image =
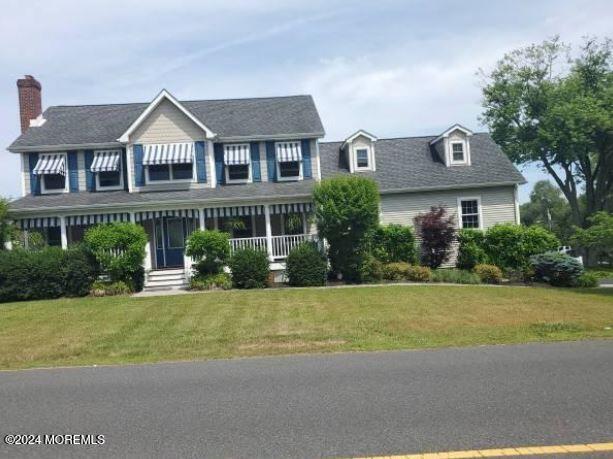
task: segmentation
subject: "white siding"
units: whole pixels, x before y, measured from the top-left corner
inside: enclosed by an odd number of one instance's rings
[[[261,141],[263,142],[259,142],[260,163],[261,179],[262,182],[267,182],[268,180],[267,154],[266,151],[266,142]]]
[[[79,191],[86,191],[87,187],[86,182],[85,159],[84,151],[77,151],[78,177],[78,181]]]

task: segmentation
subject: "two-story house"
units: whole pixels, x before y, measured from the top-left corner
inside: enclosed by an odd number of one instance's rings
[[[142,225],[149,236],[145,269],[153,280],[160,270],[189,270],[189,262],[184,255],[185,238],[195,228],[229,230],[233,249],[249,246],[267,251],[273,269],[282,269],[287,252],[301,242],[316,237],[316,230],[309,216],[312,212],[311,192],[316,181],[341,174],[361,174],[374,178],[381,191],[381,221],[412,225],[413,217],[433,205],[443,205],[456,215],[459,227],[484,228],[499,222],[519,222],[517,186],[525,180],[487,134],[476,134],[457,124],[438,136],[389,139],[380,139],[362,129],[341,142],[321,142],[324,130],[312,96],[296,96],[243,99],[179,101],[164,89],[149,103],[67,106],[54,106],[42,111],[41,84],[30,75],[17,81],[22,133],[7,149],[21,157],[22,197],[10,203],[10,215],[23,231],[41,231],[48,243],[64,246],[80,240],[88,226],[103,222],[132,221]]]

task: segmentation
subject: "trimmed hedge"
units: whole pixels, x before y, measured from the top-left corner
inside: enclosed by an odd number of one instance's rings
[[[232,275],[232,282],[235,287],[248,289],[253,288],[264,288],[266,286],[270,271],[267,255],[264,251],[256,250],[249,248],[236,250],[229,261],[229,265]]]
[[[502,280],[503,275],[502,270],[498,267],[494,265],[484,264],[479,264],[474,267],[474,273],[478,275],[482,282],[492,284],[499,284]]]
[[[16,250],[0,252],[0,302],[35,300],[57,298],[63,296],[84,296],[88,294],[97,276],[96,264],[91,256],[83,247],[77,246],[65,251],[57,247],[51,247],[36,251]]]
[[[220,273],[212,275],[192,277],[190,280],[190,284],[189,286],[190,290],[227,290],[231,289],[232,285],[232,279],[230,275],[226,273]]]
[[[187,238],[186,245],[186,254],[191,257],[197,260],[194,268],[200,276],[204,276],[221,273],[231,254],[230,237],[228,233],[215,230],[196,230]]]
[[[322,254],[314,243],[305,242],[294,248],[289,254],[286,261],[286,271],[289,285],[296,286],[321,286],[325,284],[328,270],[328,263],[326,257]]]
[[[396,224],[391,224],[387,225],[379,225],[372,233],[370,237],[371,250],[373,255],[383,263],[404,262],[413,264],[417,262],[417,252],[414,233],[412,227]]]
[[[584,269],[580,262],[566,254],[554,252],[549,252],[531,257],[530,261],[534,269],[536,280],[544,281],[554,286],[574,286],[577,280],[583,273]]]
[[[560,245],[558,238],[552,233],[545,229],[539,226],[533,226],[527,227],[519,225],[507,224],[499,224],[490,228],[485,232],[484,249],[487,254],[490,263],[502,268],[520,269],[524,270],[530,266],[530,257],[539,254],[554,250]]]
[[[432,281],[435,282],[447,283],[468,284],[480,284],[481,281],[478,275],[474,273],[469,271],[449,268],[443,268],[441,269],[437,269],[433,271]]]
[[[472,229],[461,229],[458,233],[458,242],[459,244],[456,265],[459,269],[472,270],[477,264],[483,264],[488,262],[488,257],[485,251],[485,235],[483,231]]]

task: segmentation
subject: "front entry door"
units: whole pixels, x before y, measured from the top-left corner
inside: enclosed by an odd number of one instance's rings
[[[184,266],[184,252],[185,230],[185,219],[181,217],[164,217],[156,219],[155,225],[156,237],[156,266],[158,269]]]

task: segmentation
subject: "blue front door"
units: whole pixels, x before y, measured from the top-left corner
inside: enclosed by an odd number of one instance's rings
[[[184,247],[186,230],[184,217],[162,217],[156,219],[155,224],[156,248],[156,269],[179,267],[184,267]]]

